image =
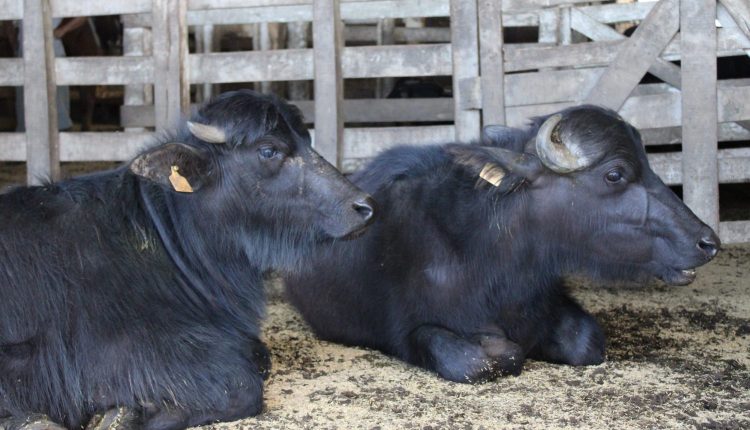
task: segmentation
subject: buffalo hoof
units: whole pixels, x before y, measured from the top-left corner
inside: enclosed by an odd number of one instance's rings
[[[502,375],[509,375],[518,376],[522,371],[524,360],[524,352],[520,345],[502,336],[489,334],[476,335],[476,339],[482,347],[484,351],[493,361],[493,367]]]
[[[65,427],[51,421],[49,419],[46,415],[38,414],[35,414],[24,417],[13,417],[0,419],[0,430],[66,430]]]
[[[142,428],[141,415],[130,408],[122,407],[111,409],[104,413],[95,415],[89,422],[85,429],[86,430],[133,430]]]

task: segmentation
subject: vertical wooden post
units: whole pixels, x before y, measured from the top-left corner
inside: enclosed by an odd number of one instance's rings
[[[377,32],[377,45],[392,45],[395,40],[395,19],[382,19],[378,21],[376,30]],[[378,78],[376,82],[376,98],[385,98],[392,89],[395,82],[395,78]]]
[[[203,46],[203,53],[208,53],[212,52],[214,40],[213,41],[214,25],[210,24],[207,24],[199,27],[202,32]],[[203,101],[210,100],[213,95],[213,87],[211,83],[204,83],[202,86],[202,93]]]
[[[289,36],[288,43],[288,49],[304,49],[308,48],[308,34],[310,26],[310,22],[290,22],[288,25]],[[308,100],[311,98],[310,91],[310,87],[308,81],[293,81],[289,83],[289,98],[292,100]]]
[[[36,185],[50,179],[55,181],[60,176],[58,119],[56,94],[57,95],[53,44],[51,8],[48,0],[24,0],[23,33],[22,41],[24,72],[24,109],[27,161],[27,181],[29,185]]]
[[[503,43],[502,0],[479,0],[478,5],[479,29],[480,60],[482,103],[482,120],[484,125],[495,124],[505,124],[504,83]]]
[[[341,168],[341,146],[343,142],[343,119],[342,115],[343,95],[343,82],[341,69],[342,23],[340,17],[340,0],[313,0],[313,40],[315,69],[314,73],[315,135],[315,146],[317,151],[337,168]]]
[[[472,106],[472,100],[476,95],[471,92],[477,88],[475,84],[479,77],[478,29],[477,6],[476,0],[450,0],[451,24],[451,41],[452,47],[454,115],[456,140],[460,142],[467,142],[479,139],[480,135],[480,120],[479,111]]]
[[[268,51],[272,49],[268,22],[262,22],[257,25],[256,37],[257,36],[259,43],[259,47],[261,51]],[[259,84],[260,92],[265,93],[272,93],[272,88],[271,81],[264,81]]]
[[[141,56],[145,55],[145,35],[146,29],[142,27],[127,27],[123,29],[123,37],[122,41],[123,47],[123,56]],[[125,85],[124,90],[124,105],[144,105],[146,101],[144,85],[137,84],[135,85]],[[132,128],[126,128],[125,131],[134,132],[144,131],[143,127],[136,127]]]
[[[716,17],[716,0],[681,0],[680,6],[682,82],[691,83],[682,87],[682,163],[683,195],[685,203],[705,222],[717,232],[719,225],[718,176],[718,147],[717,72],[716,53],[717,45],[715,21]]]
[[[189,85],[187,65],[186,8],[186,0],[154,0],[152,10],[154,75],[155,79],[154,86],[155,122],[158,132],[175,126],[189,107]]]

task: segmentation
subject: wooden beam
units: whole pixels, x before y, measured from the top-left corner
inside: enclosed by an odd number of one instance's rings
[[[502,0],[478,0],[478,9],[481,85],[482,107],[482,121],[484,125],[493,124],[505,124],[504,72],[503,45]]]
[[[426,145],[440,143],[448,143],[454,140],[454,126],[450,125],[437,126],[399,127],[347,128],[344,133],[345,144],[343,150],[342,158],[366,158],[375,156],[380,152],[391,147],[403,144],[412,145]],[[316,128],[314,139],[318,139],[318,132]]]
[[[47,180],[57,180],[60,174],[59,158],[57,105],[56,98],[57,92],[54,69],[55,59],[53,47],[52,22],[49,0],[24,0],[23,35],[22,39],[24,70],[24,113],[27,144],[27,181],[29,185],[40,184]]]
[[[719,234],[721,240],[723,244],[744,243],[750,242],[750,221],[726,221],[720,223]]]
[[[476,2],[472,1],[451,0],[450,4],[451,10],[451,24],[453,83],[455,110],[454,118],[455,124],[456,140],[460,142],[469,142],[480,138],[480,120],[479,111],[465,108],[470,104],[467,99],[473,96],[469,92],[472,86],[470,82],[475,82],[479,76],[478,20]]]
[[[60,58],[56,60],[55,70],[58,85],[119,85],[152,83],[154,76],[153,61],[151,57],[139,56],[123,56],[121,57],[76,57]]]
[[[682,118],[683,140],[682,146],[683,198],[686,204],[705,222],[718,232],[719,226],[719,217],[718,184],[719,180],[717,131],[718,115],[716,44],[716,0],[682,0],[679,9],[681,28],[686,30],[681,33],[682,70],[684,82],[691,82],[682,88]]]
[[[678,31],[680,23],[679,18],[679,0],[661,0],[625,43],[614,60],[609,66],[585,101],[590,103],[608,107],[615,110],[619,109],[646,72]]]
[[[578,9],[571,10],[571,25],[575,30],[594,41],[619,40],[624,40],[626,37],[611,27],[595,20]],[[657,57],[652,65],[647,69],[650,73],[676,88],[680,88],[681,84],[681,77],[679,67],[672,63]]]
[[[717,151],[717,163],[719,167],[719,176],[721,183],[742,183],[750,181],[750,148],[736,148],[732,149],[725,149]],[[684,173],[682,168],[685,158],[684,154],[679,152],[671,152],[667,153],[654,153],[648,155],[650,164],[655,173],[657,173],[666,184],[673,185],[684,184],[685,179],[690,179]]]
[[[314,61],[314,83],[316,128],[315,148],[323,157],[336,167],[341,168],[341,148],[343,144],[343,80],[341,56],[342,45],[342,22],[340,16],[340,0],[313,0],[313,46],[315,46]]]
[[[56,18],[61,17],[91,16],[110,15],[122,15],[150,12],[153,0],[109,0],[105,1],[97,0],[53,0],[51,3],[52,16]]]
[[[343,49],[342,58],[343,77],[348,78],[381,77],[416,76],[431,76],[450,75],[452,71],[451,64],[452,49],[450,44],[426,44],[422,45],[401,45],[379,46],[347,47]]]
[[[732,17],[739,28],[750,39],[750,4],[745,0],[721,0],[721,2]]]
[[[0,74],[0,86],[22,86],[24,81],[24,66],[23,59],[13,58],[0,58],[0,69],[4,72]]]
[[[149,132],[62,132],[60,136],[60,159],[65,162],[78,161],[121,161],[128,160],[134,156],[140,151],[154,142],[154,134]]]
[[[22,19],[24,10],[23,6],[24,0],[0,0],[0,20],[17,20]]]
[[[0,161],[23,162],[27,159],[26,137],[24,133],[0,133]]]
[[[154,1],[152,13],[154,76],[154,99],[156,124],[157,130],[166,130],[175,126],[187,109],[189,87],[188,82],[189,71],[187,64],[187,41],[185,20],[186,8],[186,0],[166,0],[162,1]]]

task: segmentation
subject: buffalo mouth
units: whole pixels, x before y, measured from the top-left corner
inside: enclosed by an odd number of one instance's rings
[[[696,272],[694,267],[689,269],[669,269],[662,274],[659,278],[667,284],[671,286],[683,286],[688,285],[694,281],[696,277]]]

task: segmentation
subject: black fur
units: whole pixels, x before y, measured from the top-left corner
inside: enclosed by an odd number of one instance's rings
[[[259,413],[262,408],[262,383],[270,365],[267,349],[259,339],[259,323],[264,313],[263,273],[270,269],[295,270],[319,242],[360,230],[369,222],[351,205],[368,199],[311,150],[309,136],[296,109],[275,97],[242,91],[222,95],[195,114],[191,120],[221,128],[228,138],[225,144],[206,143],[182,129],[120,168],[42,186],[13,189],[0,197],[0,416],[43,413],[71,428],[79,428],[91,415],[119,405],[143,410],[145,429],[176,429],[218,420],[232,420]],[[194,193],[176,193],[166,179],[174,164],[194,187]]]
[[[678,271],[703,264],[713,256],[708,246],[703,250],[695,244],[702,240],[718,245],[716,235],[687,209],[650,169],[637,131],[610,111],[588,105],[564,110],[558,131],[563,138],[576,140],[584,153],[595,161],[587,169],[564,175],[552,172],[538,160],[534,143],[539,127],[548,118],[535,118],[527,128],[487,127],[482,145],[403,146],[384,152],[351,179],[376,198],[382,215],[359,240],[325,246],[311,261],[309,272],[287,277],[288,296],[319,336],[332,341],[375,348],[409,362],[433,370],[448,379],[463,382],[485,381],[502,374],[519,374],[525,357],[578,365],[601,363],[604,358],[604,337],[598,323],[562,289],[563,277],[577,272],[598,278],[639,280],[656,275],[673,284],[690,281]],[[497,189],[477,176],[487,163],[502,169],[507,175]],[[608,184],[606,177],[613,169],[623,174],[623,181]]]

